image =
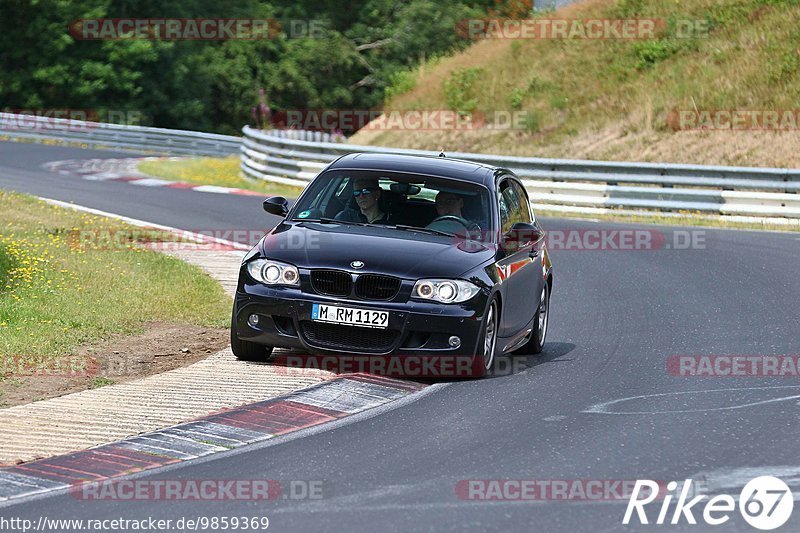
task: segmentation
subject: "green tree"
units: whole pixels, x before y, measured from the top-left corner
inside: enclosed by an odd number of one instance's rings
[[[339,0],[230,0],[223,2],[207,0],[9,0],[0,4],[0,100],[5,109],[92,109],[101,112],[127,110],[141,113],[144,125],[236,133],[248,121],[260,87],[266,88],[272,109],[337,108],[370,108],[381,105],[386,87],[425,57],[449,53],[468,44],[456,34],[456,21],[483,13],[494,6],[493,0],[454,3],[443,0],[356,0],[344,3]],[[269,40],[212,41],[78,40],[68,32],[70,22],[95,18],[277,18],[289,29],[292,21],[311,21],[323,28],[322,34],[303,37],[283,34]]]

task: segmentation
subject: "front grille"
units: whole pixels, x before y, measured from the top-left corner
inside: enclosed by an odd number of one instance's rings
[[[394,298],[400,289],[401,284],[401,280],[397,278],[386,276],[364,274],[358,277],[355,288],[357,296],[364,299],[377,300],[390,300]]]
[[[316,270],[311,272],[311,280],[314,290],[319,294],[335,296],[346,296],[350,295],[352,288],[352,280],[351,275],[345,272],[330,270]]]
[[[400,332],[396,330],[367,328],[314,322],[304,320],[301,324],[301,331],[307,343],[314,346],[339,350],[349,350],[365,352],[374,352],[383,353],[391,350],[399,337]]]

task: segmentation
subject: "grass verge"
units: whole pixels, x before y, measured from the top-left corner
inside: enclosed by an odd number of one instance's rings
[[[385,109],[451,109],[482,112],[491,117],[494,111],[525,112],[524,125],[511,131],[494,130],[460,131],[387,131],[365,128],[349,140],[353,143],[436,150],[463,151],[577,159],[650,161],[800,168],[799,129],[758,131],[738,127],[705,131],[675,130],[674,110],[796,110],[800,92],[800,8],[798,0],[700,0],[667,2],[663,0],[585,0],[543,17],[573,19],[618,19],[659,18],[667,22],[654,39],[504,39],[479,41],[460,53],[406,74],[410,78],[385,103]]]
[[[212,158],[208,157],[173,160],[165,159],[161,160],[145,161],[139,164],[138,169],[146,174],[165,179],[207,185],[212,185],[243,189],[262,192],[266,195],[277,195],[296,199],[302,190],[301,188],[268,182],[257,181],[243,177],[239,167],[240,159],[235,156],[223,158]]]
[[[0,191],[0,361],[5,369],[25,364],[26,360],[37,362],[68,357],[79,346],[115,335],[139,333],[148,321],[160,320],[196,326],[227,328],[230,314],[230,302],[218,283],[199,269],[180,260],[128,243],[112,249],[76,247],[76,232],[96,232],[100,235],[132,230],[129,226],[114,220],[48,205],[30,196]]]

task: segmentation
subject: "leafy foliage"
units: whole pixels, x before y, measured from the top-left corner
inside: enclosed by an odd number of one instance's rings
[[[208,0],[37,0],[0,2],[0,98],[5,109],[91,109],[107,119],[108,111],[137,112],[145,125],[232,133],[251,120],[253,107],[258,105],[258,90],[264,87],[271,109],[372,108],[381,104],[386,91],[406,91],[413,88],[413,80],[405,73],[427,57],[449,53],[467,45],[455,31],[457,20],[485,14],[495,3],[491,0],[452,2],[445,0],[355,0],[345,3],[338,0],[231,0],[224,2]],[[72,21],[95,18],[218,18],[277,19],[284,31],[270,39],[214,41],[105,40],[76,40],[67,30]],[[302,34],[292,29],[312,25],[320,31]]]
[[[471,113],[477,108],[478,102],[475,93],[475,84],[479,77],[483,73],[483,69],[478,67],[457,69],[452,72],[449,79],[444,82],[444,92],[449,108],[464,113]]]

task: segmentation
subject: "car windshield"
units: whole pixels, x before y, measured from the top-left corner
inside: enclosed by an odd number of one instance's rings
[[[490,231],[492,221],[489,192],[485,187],[472,183],[437,177],[375,171],[342,171],[336,170],[323,173],[312,183],[292,210],[291,218],[296,221],[315,221],[351,223],[359,223],[369,226],[378,225],[407,230],[424,230],[432,234],[453,235],[477,231]]]

